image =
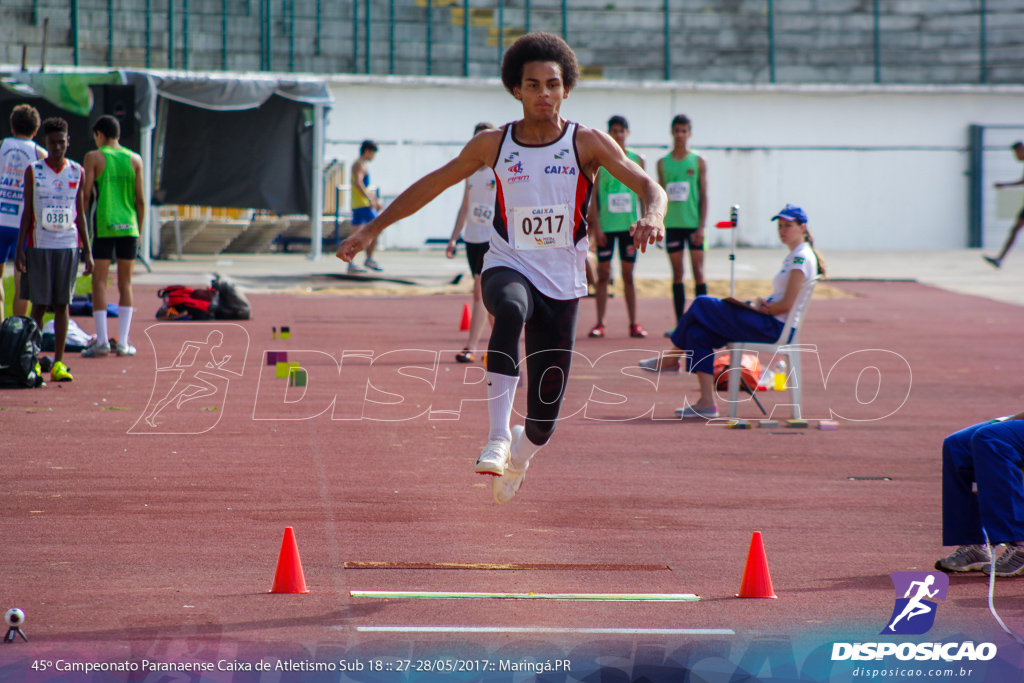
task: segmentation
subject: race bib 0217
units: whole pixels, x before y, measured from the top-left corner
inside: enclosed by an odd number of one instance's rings
[[[558,248],[570,248],[573,244],[573,217],[571,207],[564,205],[559,206],[519,207],[513,208],[513,223],[515,228],[514,249],[519,250],[534,250]]]

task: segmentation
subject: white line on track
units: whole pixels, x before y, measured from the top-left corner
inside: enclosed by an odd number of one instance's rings
[[[357,626],[356,630],[360,632],[440,633],[520,633],[543,634],[610,634],[633,635],[736,635],[732,629],[696,628],[568,628],[546,627],[483,627],[461,626]]]

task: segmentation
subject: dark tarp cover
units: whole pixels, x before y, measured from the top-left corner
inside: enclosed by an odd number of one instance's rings
[[[219,112],[164,99],[161,105],[166,113],[163,134],[156,140],[153,200],[155,204],[174,204],[265,209],[280,214],[307,214],[311,213],[312,106],[273,94],[258,108]]]

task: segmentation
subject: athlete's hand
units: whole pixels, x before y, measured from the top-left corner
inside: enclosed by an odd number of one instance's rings
[[[17,250],[15,261],[15,268],[17,272],[23,273],[27,272],[25,252],[22,250]]]
[[[597,246],[602,248],[607,245],[607,238],[600,226],[591,224],[591,239]]]
[[[457,245],[454,240],[450,240],[446,249],[446,256],[450,259],[454,258],[456,254]]]
[[[630,228],[630,235],[634,238],[634,247],[645,254],[647,244],[653,244],[665,238],[665,229],[662,217],[656,214],[648,214]]]
[[[93,259],[91,255],[88,251],[85,251],[84,257],[84,265],[83,276],[90,275],[93,271],[94,267],[94,263]]]
[[[345,239],[336,252],[336,257],[347,263],[351,263],[355,255],[369,247],[375,237],[365,229],[371,224],[368,224]]]

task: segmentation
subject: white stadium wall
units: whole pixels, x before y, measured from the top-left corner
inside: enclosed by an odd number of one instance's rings
[[[685,113],[693,120],[692,147],[705,154],[708,163],[709,225],[728,217],[731,205],[740,205],[740,242],[755,246],[774,246],[777,242],[770,216],[787,201],[805,207],[817,242],[825,249],[869,250],[958,249],[968,245],[968,125],[1024,124],[1024,87],[770,86],[658,83],[635,86],[604,82],[583,82],[563,104],[562,116],[603,130],[609,116],[620,113],[631,122],[630,145],[646,156],[650,173],[670,143],[669,124],[674,114]],[[498,125],[521,116],[521,108],[496,80],[381,77],[337,77],[330,83],[336,99],[327,130],[326,159],[354,160],[361,140],[371,138],[381,147],[370,167],[371,181],[389,199],[415,180],[454,157],[480,120]],[[462,197],[460,187],[448,190],[417,214],[393,226],[382,236],[384,247],[419,248],[428,238],[449,236]],[[1003,236],[985,231],[986,247],[1000,243]],[[726,233],[710,232],[710,244],[725,243]],[[1014,176],[998,180],[1018,180],[1024,171],[1019,165]]]

